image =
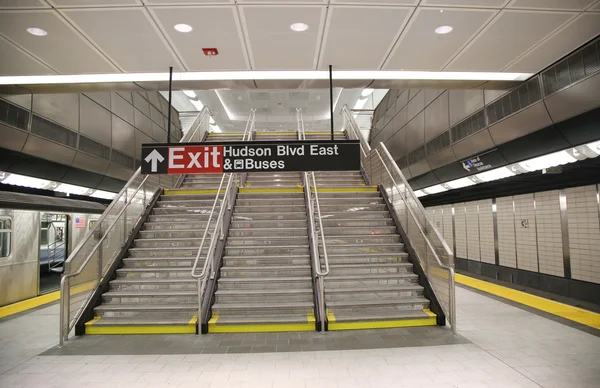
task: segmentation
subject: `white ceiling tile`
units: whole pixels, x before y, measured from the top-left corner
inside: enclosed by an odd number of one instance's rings
[[[37,11],[8,11],[0,13],[0,33],[49,65],[59,73],[68,74],[114,72],[115,70],[106,60],[84,41],[82,37],[62,20],[55,11],[47,10]],[[49,33],[43,37],[31,35],[27,31],[27,27],[37,27],[45,30]]]
[[[150,5],[167,5],[171,6],[180,5],[195,5],[218,4],[233,4],[235,0],[144,0],[145,4]]]
[[[331,4],[341,4],[364,5],[388,5],[409,6],[414,6],[418,4],[420,0],[331,0]]]
[[[50,8],[50,6],[42,0],[0,0],[0,8]]]
[[[54,74],[54,72],[50,69],[35,59],[31,57],[17,48],[12,44],[0,36],[0,51],[2,54],[2,60],[0,60],[0,75],[35,75]]]
[[[439,71],[474,35],[497,11],[488,10],[447,9],[443,14],[436,9],[420,9],[412,19],[385,67],[386,69],[425,70]],[[450,34],[440,35],[435,33],[436,28],[445,25],[453,26],[454,30]]]
[[[98,7],[121,6],[129,6],[142,5],[141,0],[48,0],[56,7]]]
[[[240,32],[236,24],[235,8],[231,7],[224,7],[172,8],[156,8],[152,10],[176,49],[188,67],[192,71],[221,70],[247,70],[249,67],[246,61],[246,55],[241,40]],[[180,23],[184,23],[194,27],[190,33],[181,33],[174,30],[173,26]],[[209,58],[203,54],[201,48],[217,48],[220,53],[216,56]]]
[[[125,71],[131,72],[154,71],[166,71],[171,65],[176,70],[182,70],[178,63],[159,35],[152,23],[148,19],[142,9],[97,9],[87,9],[67,10],[63,11],[76,25],[114,61]]]
[[[509,0],[422,0],[421,5],[432,6],[439,6],[462,7],[484,7],[499,8],[505,5]]]
[[[327,0],[295,0],[291,1],[289,0],[238,0],[238,3],[243,4],[250,4],[248,3],[255,4],[259,3],[264,4],[272,4],[280,6],[281,5],[286,5],[290,3],[298,3],[323,4],[327,3]]]
[[[597,0],[512,0],[506,8],[526,8],[546,10],[556,9],[559,10],[584,10]]]
[[[579,17],[559,32],[532,50],[505,70],[513,72],[531,72],[535,73],[540,71],[544,68],[568,54],[575,48],[584,44],[600,34],[600,14],[594,13],[584,13]]]
[[[412,12],[412,8],[388,7],[336,7],[330,9],[330,20],[326,29],[326,35],[320,67],[325,69],[331,64],[337,69],[361,70],[372,69],[379,69],[391,48]]]
[[[243,6],[242,10],[249,41],[249,47],[255,70],[305,70],[314,69],[315,57],[317,50],[319,34],[325,9],[324,7],[306,6],[287,6],[283,7],[259,6]],[[298,22],[306,23],[309,27],[308,31],[296,32],[290,29],[290,25]]]
[[[558,12],[508,11],[502,11],[501,15],[493,21],[489,27],[483,32],[448,66],[443,70],[456,71],[500,71],[522,54],[535,45],[575,15],[572,13]]]
[[[599,10],[600,12],[600,1],[598,1],[595,5],[590,8],[592,10]]]

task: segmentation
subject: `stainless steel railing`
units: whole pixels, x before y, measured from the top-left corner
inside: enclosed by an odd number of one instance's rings
[[[130,235],[140,221],[152,199],[164,188],[172,188],[177,187],[179,180],[176,175],[151,175],[143,176],[139,167],[126,184],[65,261],[63,274],[60,285],[59,346],[63,347],[71,331],[89,305],[95,292],[127,241]],[[203,138],[208,127],[210,113],[208,109],[203,109],[196,120],[194,129],[189,131],[180,142],[188,142]]]
[[[456,312],[454,266],[454,255],[440,233],[427,216],[423,207],[384,144],[380,142],[373,150],[367,143],[361,135],[348,108],[344,107],[342,112],[346,129],[350,139],[360,140],[361,152],[361,165],[370,185],[381,185],[386,192],[402,228],[415,252],[418,263],[423,269],[427,276],[427,280],[431,286],[443,310],[454,333],[456,333]]]
[[[197,316],[200,321],[202,314],[202,307],[208,276],[214,277],[215,273],[215,258],[214,256],[218,240],[223,240],[224,236],[224,227],[225,211],[231,209],[235,201],[235,188],[238,183],[238,177],[234,172],[229,174],[224,174],[220,182],[203,235],[200,246],[197,252],[191,272],[191,276],[198,280],[198,309]],[[254,127],[255,115],[255,110],[252,110],[248,119],[242,140],[247,141],[251,138]],[[207,235],[211,235],[209,247],[207,251],[201,272],[197,274],[197,271]],[[220,209],[214,225],[214,230],[210,231],[215,210],[220,200]],[[223,186],[226,177],[228,178],[222,199]]]
[[[312,251],[313,253],[313,276],[315,279],[315,285],[318,295],[317,299],[318,303],[317,308],[322,321],[321,332],[325,332],[325,324],[326,316],[324,296],[324,279],[330,272],[324,231],[320,209],[316,179],[313,172],[303,172],[303,180],[305,191],[306,202],[309,207],[308,217],[309,233],[310,233],[313,247]],[[297,108],[296,120],[297,124],[298,140],[306,140],[303,117],[301,109]],[[319,234],[321,236],[324,268],[322,267],[319,246]],[[319,229],[318,233],[315,228],[315,209],[317,210]],[[314,192],[314,197],[312,196],[311,185]]]

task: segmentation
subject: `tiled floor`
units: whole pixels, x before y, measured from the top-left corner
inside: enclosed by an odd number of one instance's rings
[[[459,338],[451,338],[447,329],[430,328],[320,334],[316,333],[267,335],[193,336],[86,337],[68,343],[66,350],[54,348],[57,336],[57,306],[52,306],[17,318],[0,321],[0,387],[128,387],[209,387],[213,388],[254,387],[315,387],[398,387],[459,388],[566,387],[597,388],[600,380],[600,337],[543,317],[459,287],[457,294]],[[325,349],[347,349],[369,342],[368,348],[344,350],[319,350],[309,347],[325,343]],[[256,353],[230,354],[206,354],[233,348]]]

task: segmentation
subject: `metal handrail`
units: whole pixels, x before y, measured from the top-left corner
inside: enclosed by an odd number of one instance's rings
[[[61,279],[60,286],[61,301],[60,306],[60,329],[59,346],[63,346],[65,340],[71,328],[66,326],[70,323],[65,321],[65,308],[68,303],[64,303],[65,299],[68,301],[69,295],[66,291],[65,287],[68,279],[80,275],[93,256],[101,246],[112,229],[120,219],[139,191],[145,184],[149,176],[148,174],[142,181],[133,194],[129,198],[101,238],[83,262],[75,272],[69,273],[64,273]],[[81,248],[83,244],[80,244],[64,264],[65,272],[75,255]],[[103,215],[95,224],[89,234],[95,232],[108,212],[107,210]],[[140,174],[141,170],[139,169],[130,180],[124,189],[127,189],[133,178]],[[81,308],[72,321],[77,321],[83,312]],[[83,240],[87,242],[87,238]]]
[[[413,219],[418,229],[431,251],[438,265],[442,268],[448,271],[450,279],[450,307],[449,305],[450,313],[450,323],[453,333],[456,334],[455,309],[455,286],[454,269],[453,267],[442,263],[432,244],[423,229],[423,228],[409,205],[406,208]],[[402,193],[402,191],[389,170],[386,165],[378,150],[374,149],[375,154],[377,155],[386,171],[393,184],[404,203],[409,204],[406,198]],[[447,252],[450,257],[454,255],[450,252]],[[443,245],[446,245],[445,241],[441,239]]]
[[[346,104],[342,109],[342,115],[346,117],[346,120],[349,124],[355,139],[353,140],[359,140],[362,155],[366,158],[371,150],[370,146],[363,137],[360,133],[360,131],[357,127],[356,123],[354,121],[349,109]]]
[[[314,205],[312,206],[313,212],[316,207],[318,216],[319,230],[321,236],[323,248],[323,255],[325,267],[325,272],[320,270],[321,266],[320,259],[319,255],[319,264],[316,269],[316,272],[318,276],[324,277],[328,275],[330,271],[326,246],[324,230],[322,222],[322,218],[320,210],[320,206],[316,181],[314,174],[314,172],[309,173],[312,177],[312,182],[311,184],[314,189],[314,200],[313,198]]]

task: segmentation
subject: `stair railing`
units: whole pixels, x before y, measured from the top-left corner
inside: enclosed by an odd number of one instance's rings
[[[87,232],[84,237],[65,261],[60,285],[59,322],[59,347],[64,346],[72,329],[81,317],[116,259],[120,251],[126,244],[130,235],[140,221],[152,199],[161,192],[163,188],[175,188],[182,177],[178,180],[176,175],[142,175],[139,167],[100,217]],[[202,110],[195,123],[195,128],[191,130],[181,139],[180,144],[204,138],[209,122],[210,111],[206,108]]]
[[[224,227],[225,211],[231,209],[235,201],[235,194],[238,181],[238,174],[230,173],[222,176],[203,235],[200,246],[197,252],[191,272],[191,276],[197,280],[198,284],[198,321],[202,316],[202,308],[204,296],[209,278],[209,274],[212,279],[215,275],[215,258],[214,256],[218,241],[224,239]],[[252,109],[249,115],[243,136],[242,141],[249,141],[252,136],[252,132],[254,128],[255,114],[256,110]],[[210,241],[201,272],[197,273],[200,260],[206,239],[208,235],[212,235]],[[216,206],[220,203],[220,209],[214,225],[214,229],[210,232],[213,217],[215,213]],[[245,174],[243,174],[240,181],[240,185],[245,183]],[[223,190],[224,179],[228,177],[226,186]],[[220,196],[224,189],[223,197]]]
[[[200,112],[192,124],[189,129],[183,137],[181,143],[195,142],[199,142],[203,141],[208,133],[210,122],[211,112],[209,108],[205,106]],[[181,185],[186,174],[180,174],[177,178],[174,187],[178,189]]]
[[[241,141],[252,141],[254,133],[255,127],[256,109],[251,109],[250,113],[248,117],[243,136]],[[239,187],[245,187],[247,178],[247,173],[241,173],[239,180]]]
[[[361,150],[361,165],[370,184],[381,186],[386,192],[403,230],[416,254],[416,259],[427,275],[427,279],[439,302],[448,320],[454,334],[456,334],[456,314],[454,264],[454,255],[438,230],[428,217],[422,205],[396,163],[383,143],[379,143],[376,148],[372,149],[363,138],[347,106],[342,111],[346,128],[350,139],[360,140]]]

